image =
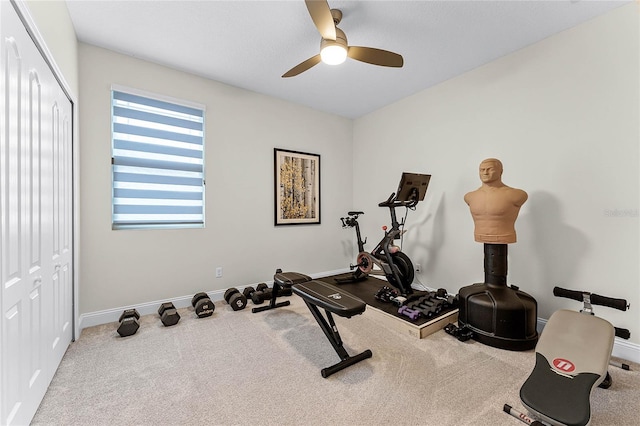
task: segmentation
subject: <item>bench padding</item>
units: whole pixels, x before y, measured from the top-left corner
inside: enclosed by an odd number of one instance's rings
[[[297,284],[309,281],[311,281],[311,277],[307,275],[301,273],[295,272],[279,272],[274,275],[274,282],[284,287],[288,287]]]
[[[536,364],[533,371],[520,389],[520,397],[525,407],[548,423],[576,426],[589,424],[591,415],[590,398],[592,390],[602,382],[606,376],[614,340],[614,327],[604,319],[568,310],[560,310],[552,314],[543,331],[536,347]],[[590,342],[599,342],[599,344],[590,344]]]
[[[366,308],[366,303],[360,299],[329,284],[319,281],[312,280],[304,283],[296,284],[292,286],[292,291],[306,301],[336,315],[349,318],[349,317],[363,313]]]

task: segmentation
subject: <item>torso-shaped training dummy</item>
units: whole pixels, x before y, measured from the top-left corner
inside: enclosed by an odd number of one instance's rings
[[[475,241],[492,244],[507,244],[516,242],[515,224],[520,208],[527,200],[528,196],[525,191],[510,187],[502,183],[501,178],[503,169],[502,164],[499,160],[491,158],[482,161],[479,168],[479,174],[483,185],[476,190],[468,193],[463,198],[469,206],[475,227],[474,233]]]

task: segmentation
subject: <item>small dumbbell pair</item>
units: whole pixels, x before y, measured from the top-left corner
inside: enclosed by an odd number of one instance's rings
[[[400,315],[406,316],[407,317],[412,320],[416,320],[420,317],[421,313],[418,309],[414,309],[404,305],[399,308],[398,313]]]
[[[224,297],[225,301],[231,306],[234,311],[243,310],[246,306],[250,298],[254,304],[261,304],[266,299],[267,291],[270,298],[271,294],[270,291],[271,291],[265,283],[259,283],[256,288],[249,286],[244,288],[241,293],[237,288],[233,287],[226,290]]]
[[[231,306],[234,311],[245,309],[249,299],[256,305],[262,304],[266,300],[271,299],[273,289],[268,287],[267,283],[259,283],[256,287],[246,286],[241,293],[237,288],[230,288],[225,292],[224,297],[225,301]],[[289,296],[293,293],[290,288],[280,288],[278,295],[281,296]]]
[[[194,294],[191,303],[194,308],[196,315],[200,318],[211,316],[215,310],[215,306],[206,292],[202,292]],[[176,324],[180,320],[180,316],[172,302],[164,302],[159,308],[158,313],[164,326],[171,326]]]
[[[136,309],[126,309],[121,315],[119,319],[119,325],[117,331],[120,336],[124,337],[132,335],[136,333],[140,326],[139,321],[140,315]],[[179,321],[180,317],[172,302],[167,302],[160,305],[158,312],[161,318],[162,323],[166,326],[174,325]]]

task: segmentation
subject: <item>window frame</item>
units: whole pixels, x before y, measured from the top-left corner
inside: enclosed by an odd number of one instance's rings
[[[124,86],[112,84],[110,90],[110,110],[111,180],[111,222],[112,230],[137,229],[171,229],[194,228],[204,228],[206,223],[206,152],[206,109],[205,105],[194,102]],[[201,216],[194,221],[176,222],[171,221],[159,222],[151,220],[144,220],[128,222],[116,220],[116,207],[124,204],[116,204],[116,177],[117,169],[115,136],[116,118],[114,111],[114,92],[145,98],[152,101],[157,101],[200,111],[202,116],[201,131],[201,158],[193,157],[201,161],[201,213],[195,213]]]

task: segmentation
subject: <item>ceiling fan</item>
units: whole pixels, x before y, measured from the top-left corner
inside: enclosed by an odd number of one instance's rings
[[[337,9],[330,9],[327,0],[304,0],[313,21],[321,36],[320,53],[300,63],[281,76],[285,78],[295,76],[322,62],[332,65],[340,64],[348,57],[363,62],[375,65],[391,67],[403,67],[403,57],[396,53],[385,50],[374,48],[348,45],[345,33],[337,27],[342,18],[342,12]]]

